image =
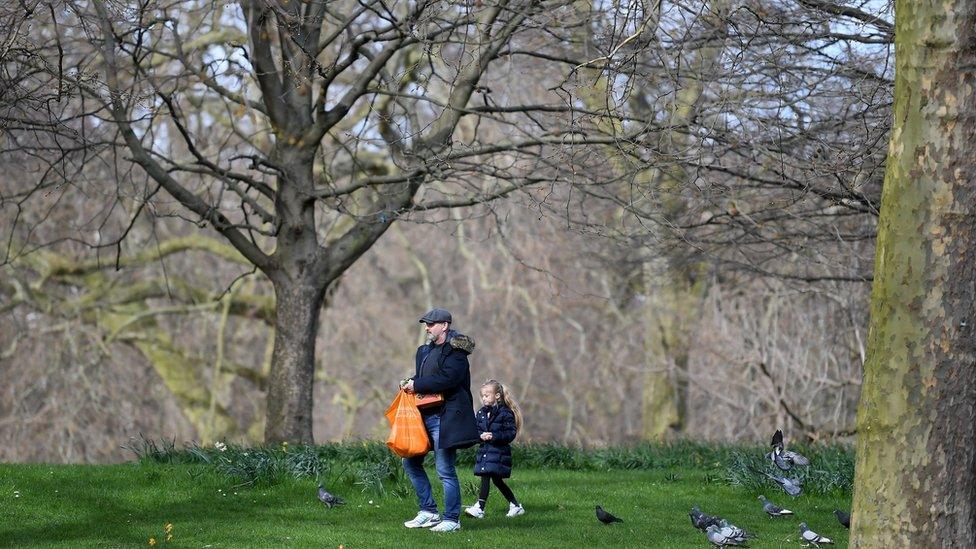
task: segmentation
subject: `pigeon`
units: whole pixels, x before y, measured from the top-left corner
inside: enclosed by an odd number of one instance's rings
[[[782,477],[768,473],[762,473],[766,476],[781,486],[784,491],[789,495],[795,497],[801,494],[802,490],[802,486],[799,480]]]
[[[595,507],[596,512],[596,516],[600,522],[608,525],[614,522],[623,522],[623,520],[618,518],[607,512],[599,505]]]
[[[836,508],[833,512],[840,524],[849,529],[850,527],[850,515]]]
[[[776,517],[788,515],[793,515],[794,513],[790,510],[777,506],[765,498],[765,495],[761,495],[757,498],[763,502],[763,510],[771,517]]]
[[[344,505],[345,501],[338,497],[331,494],[320,484],[318,488],[317,496],[319,501],[320,501],[328,507],[330,508],[336,505]]]
[[[715,525],[709,525],[705,530],[706,537],[715,547],[728,546],[740,546],[746,543],[733,538],[727,537],[719,527]]]
[[[809,466],[810,462],[808,458],[800,454],[790,450],[785,450],[782,454],[783,459],[790,462],[794,465],[803,466]]]
[[[772,461],[778,468],[784,471],[789,471],[792,467],[792,465],[783,459],[784,444],[783,439],[783,434],[781,430],[777,430],[773,435],[770,443],[772,450],[764,456],[765,458]]]
[[[722,519],[719,524],[719,531],[725,538],[734,540],[743,543],[744,543],[750,539],[757,537],[755,535],[730,523],[726,520]]]
[[[792,469],[792,465],[790,461],[785,460],[781,451],[775,448],[774,450],[764,456],[773,462],[780,470],[784,471],[788,471]]]
[[[829,538],[824,537],[809,529],[806,523],[804,522],[799,524],[799,532],[801,544],[805,546],[813,545],[819,548],[820,544],[833,544],[833,541]]]
[[[718,527],[723,519],[720,517],[707,515],[701,512],[699,508],[696,506],[691,509],[689,513],[693,526],[703,532],[705,532],[708,526],[712,526],[713,525]]]
[[[772,437],[770,442],[772,449],[765,457],[770,460],[780,469],[784,471],[790,470],[793,465],[806,466],[810,464],[809,460],[805,457],[798,453],[785,449],[783,435],[781,430],[777,430]]]

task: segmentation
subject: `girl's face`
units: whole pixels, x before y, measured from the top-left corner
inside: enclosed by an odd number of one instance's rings
[[[482,387],[480,392],[483,405],[487,406],[491,406],[495,404],[500,397],[499,393],[493,391],[491,387]]]

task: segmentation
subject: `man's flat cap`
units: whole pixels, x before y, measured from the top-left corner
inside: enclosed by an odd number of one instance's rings
[[[439,308],[433,308],[420,318],[419,322],[424,323],[436,323],[443,322],[452,323],[452,316],[450,312],[445,309]]]

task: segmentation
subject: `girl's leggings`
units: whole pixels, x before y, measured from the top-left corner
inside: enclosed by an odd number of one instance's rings
[[[489,494],[490,482],[494,482],[495,485],[508,502],[515,504],[518,504],[513,492],[507,485],[502,477],[492,476],[481,476],[482,480],[479,495],[479,504],[483,509]]]

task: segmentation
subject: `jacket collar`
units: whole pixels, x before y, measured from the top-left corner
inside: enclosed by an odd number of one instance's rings
[[[473,339],[453,329],[447,332],[447,336],[445,340],[446,345],[441,353],[444,355],[449,354],[453,349],[461,350],[467,354],[471,354],[475,347],[475,343]],[[432,342],[426,344],[427,352],[433,349],[435,344]]]

